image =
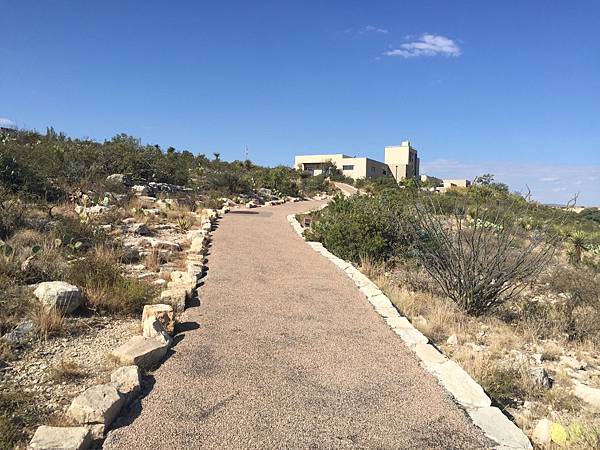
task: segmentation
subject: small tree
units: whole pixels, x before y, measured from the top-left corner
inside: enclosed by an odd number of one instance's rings
[[[519,292],[527,282],[540,273],[552,257],[555,248],[553,239],[543,230],[526,231],[519,224],[518,217],[526,213],[529,204],[527,200],[514,195],[503,201],[477,196],[473,198],[467,195],[456,199],[452,212],[448,213],[448,205],[441,203],[438,194],[429,193],[416,196],[412,209],[414,218],[408,227],[412,235],[417,253],[425,269],[445,294],[467,312],[478,315],[483,313]]]

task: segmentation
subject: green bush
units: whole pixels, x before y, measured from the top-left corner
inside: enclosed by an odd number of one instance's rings
[[[362,196],[354,196],[346,198],[337,195],[326,209],[321,212],[314,224],[310,237],[321,242],[331,251],[338,256],[351,261],[358,262],[363,258],[378,260],[389,258],[398,251],[404,252],[411,245],[397,219],[405,214],[404,201],[409,193],[398,190],[385,193],[376,197]]]

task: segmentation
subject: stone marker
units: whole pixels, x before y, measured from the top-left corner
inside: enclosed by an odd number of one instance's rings
[[[89,431],[86,427],[61,427],[39,426],[28,446],[28,449],[35,450],[85,450],[89,448],[91,444],[91,437]]]
[[[111,352],[111,355],[124,365],[135,365],[145,369],[149,369],[157,366],[162,361],[168,350],[169,344],[158,338],[147,338],[143,336],[133,336],[130,340]]]
[[[124,400],[119,394],[116,388],[109,384],[103,384],[90,387],[73,400],[67,412],[68,415],[80,424],[98,424],[106,426],[110,425],[119,413],[124,402]]]
[[[175,322],[174,310],[173,306],[166,304],[152,304],[148,305],[145,305],[143,310],[142,317],[142,327],[144,327],[144,323],[150,318],[151,320],[156,319],[161,323],[167,332],[172,336],[174,332]]]
[[[68,314],[74,311],[81,303],[81,293],[78,287],[62,281],[54,281],[50,282],[43,282],[38,285],[33,294],[49,309],[56,308],[59,312]]]

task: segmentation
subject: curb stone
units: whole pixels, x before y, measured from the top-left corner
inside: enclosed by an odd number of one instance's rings
[[[474,424],[483,431],[484,435],[496,443],[493,448],[497,450],[533,450],[531,442],[524,432],[505,416],[500,409],[491,406],[491,400],[480,385],[457,364],[449,359],[429,343],[429,339],[413,326],[407,318],[400,315],[387,296],[365,275],[350,263],[342,260],[328,251],[321,243],[306,241],[303,235],[304,230],[296,219],[296,214],[290,214],[286,218],[294,230],[311,248],[329,260],[352,280],[378,313],[392,329],[415,354],[425,369],[436,377],[441,385],[467,413]],[[390,310],[396,310],[395,316]],[[312,212],[307,211],[301,214]]]

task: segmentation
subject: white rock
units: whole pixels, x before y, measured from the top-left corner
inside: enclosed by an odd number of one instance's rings
[[[156,338],[146,338],[142,336],[133,336],[130,340],[111,352],[111,355],[121,363],[125,365],[135,365],[145,369],[149,369],[157,366],[165,356],[169,347],[168,343]]]
[[[61,427],[39,426],[28,446],[29,450],[85,450],[89,448],[92,442],[89,430],[85,427]]]
[[[166,304],[151,304],[144,306],[142,316],[142,327],[144,327],[145,322],[150,319],[150,320],[157,319],[163,326],[167,332],[172,336],[174,332],[175,321],[174,310],[173,306]]]
[[[142,185],[133,185],[131,189],[134,193],[136,195],[148,195],[150,192],[150,190],[148,186]]]
[[[199,278],[197,274],[193,274],[189,272],[177,271],[172,271],[170,275],[171,275],[171,281],[185,283],[190,284],[195,286],[198,282]]]
[[[187,290],[184,288],[176,288],[172,289],[168,289],[161,292],[160,300],[162,304],[166,304],[171,305],[176,313],[180,313],[184,311],[186,302],[187,294]]]
[[[446,342],[450,345],[457,345],[458,343],[458,338],[456,334],[451,334],[453,335],[449,336]]]
[[[53,281],[51,282],[43,282],[38,285],[34,292],[34,294],[48,309],[55,308],[62,313],[71,313],[81,304],[81,293],[78,287],[62,281]]]
[[[573,393],[579,398],[594,408],[600,411],[600,389],[591,387],[580,382],[574,380],[574,388]]]
[[[106,426],[110,425],[119,413],[124,402],[124,400],[119,394],[116,388],[109,384],[103,384],[90,387],[73,400],[67,412],[68,415],[80,424],[102,424]]]
[[[553,422],[545,418],[544,419],[539,420],[536,425],[532,433],[532,437],[535,442],[539,444],[547,444],[551,442],[550,428]]]
[[[560,365],[563,365],[569,367],[574,370],[585,370],[587,367],[587,363],[580,361],[575,358],[568,356],[561,356],[559,362]]]
[[[134,365],[129,366],[123,366],[114,371],[111,375],[111,383],[121,395],[125,396],[128,402],[130,401],[139,393],[141,385],[140,372],[138,367]]]
[[[512,422],[496,407],[484,407],[473,410],[469,410],[469,414],[475,424],[482,429],[485,435],[499,444],[501,448],[520,449],[532,449],[531,443],[523,431]]]

